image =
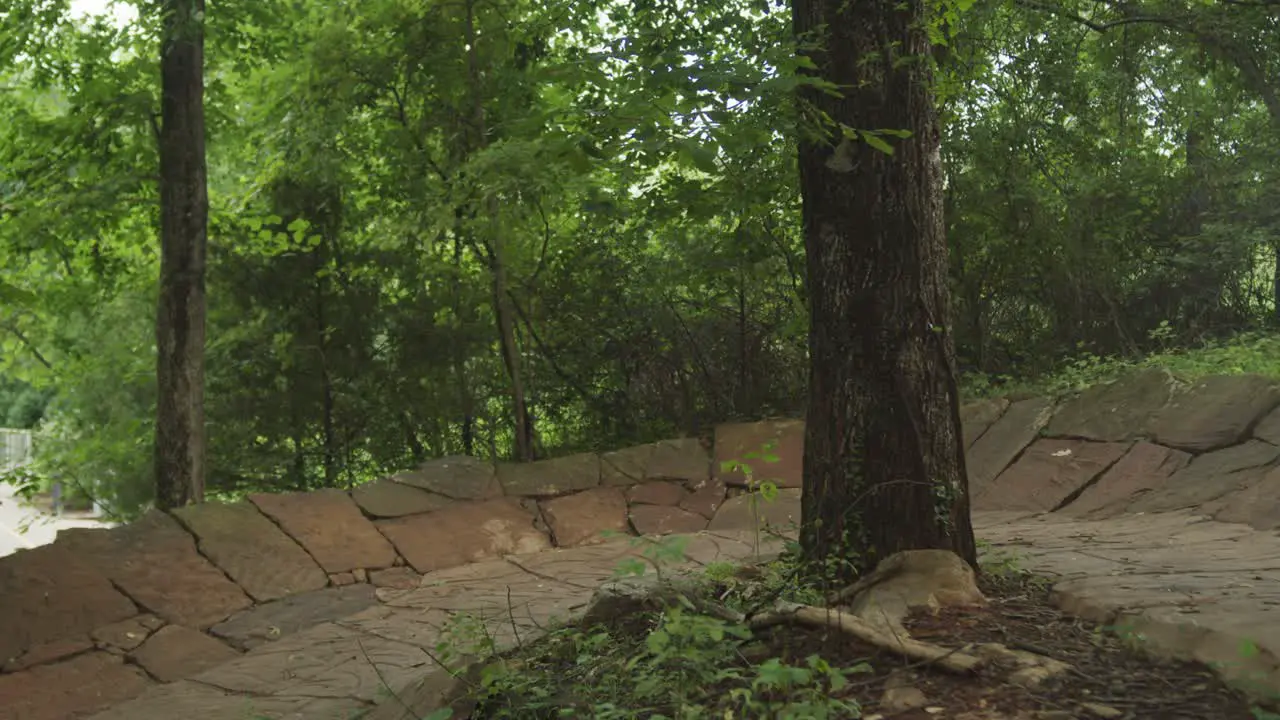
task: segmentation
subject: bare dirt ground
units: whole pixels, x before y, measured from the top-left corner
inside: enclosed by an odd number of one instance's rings
[[[949,648],[994,642],[1068,663],[1070,670],[1028,689],[984,670],[971,677],[942,672],[908,662],[899,656],[850,641],[847,635],[790,627],[781,627],[765,638],[768,653],[797,661],[816,651],[833,664],[868,663],[869,673],[855,677],[846,691],[860,702],[865,716],[911,720],[946,718],[974,720],[1028,719],[1043,720],[1252,720],[1257,717],[1248,701],[1217,678],[1210,669],[1200,664],[1164,661],[1146,656],[1138,647],[1098,627],[1066,616],[1050,605],[1047,587],[1031,578],[986,576],[979,582],[990,606],[945,608],[935,613],[914,613],[905,623],[913,638]]]

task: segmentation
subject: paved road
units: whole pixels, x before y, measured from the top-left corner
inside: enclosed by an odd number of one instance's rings
[[[105,525],[94,520],[79,518],[73,519],[59,518],[43,513],[37,509],[22,504],[21,499],[15,495],[14,488],[4,483],[0,483],[0,558],[22,549],[32,548],[52,542],[59,530],[75,527],[100,527]]]

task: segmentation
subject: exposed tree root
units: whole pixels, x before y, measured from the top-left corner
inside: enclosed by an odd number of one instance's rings
[[[932,665],[955,674],[969,674],[977,671],[983,665],[983,660],[972,655],[916,640],[909,637],[901,637],[884,632],[861,618],[834,608],[827,608],[804,605],[784,604],[777,611],[753,618],[749,623],[753,631],[782,624],[797,624],[809,627],[832,629],[851,636],[863,642],[913,660]]]

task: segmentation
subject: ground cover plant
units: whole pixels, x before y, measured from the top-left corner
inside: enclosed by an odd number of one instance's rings
[[[1236,720],[1272,719],[1276,716],[1227,686],[1204,664],[1156,659],[1144,652],[1140,636],[1070,618],[1051,605],[1051,583],[1019,569],[1016,561],[987,553],[979,585],[989,604],[915,610],[902,623],[910,637],[946,648],[938,663],[915,660],[823,625],[774,624],[760,629],[749,617],[781,601],[821,604],[826,590],[805,580],[792,556],[742,565],[717,563],[653,587],[679,587],[655,606],[602,623],[575,623],[550,630],[543,638],[472,666],[447,706],[426,717],[478,720],[576,718],[624,719],[781,718],[796,720],[835,718],[978,718]],[[1052,661],[1035,673],[1007,658],[965,673],[947,665],[950,660],[992,643]]]

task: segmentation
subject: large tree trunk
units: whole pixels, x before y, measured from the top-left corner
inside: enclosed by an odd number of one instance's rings
[[[205,446],[203,399],[206,300],[205,277],[208,203],[207,199],[203,97],[203,0],[163,0],[161,49],[162,105],[159,139],[160,172],[161,254],[160,287],[156,328],[158,397],[155,442],[156,505],[164,510],[202,501],[204,496]]]
[[[976,566],[963,452],[947,281],[947,254],[942,213],[941,163],[924,0],[793,0],[793,19],[798,38],[822,31],[814,74],[843,88],[842,97],[807,89],[801,95],[807,106],[851,130],[910,130],[910,139],[883,138],[895,146],[892,155],[828,126],[820,135],[805,131],[799,146],[810,299],[810,393],[805,444],[801,546],[807,561],[844,560],[832,579],[844,581],[896,551],[925,548],[951,549]]]

